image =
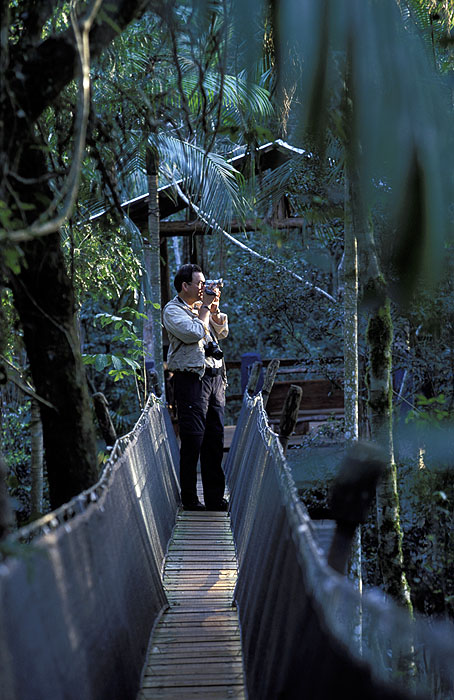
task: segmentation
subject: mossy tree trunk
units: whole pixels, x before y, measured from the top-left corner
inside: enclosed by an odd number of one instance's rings
[[[396,467],[394,459],[392,427],[392,386],[391,381],[393,332],[389,301],[385,281],[380,269],[373,231],[368,212],[362,197],[357,163],[361,161],[361,148],[355,130],[355,92],[352,86],[350,69],[347,73],[344,109],[344,123],[346,147],[346,184],[350,209],[352,232],[346,231],[346,245],[351,245],[354,240],[359,242],[365,307],[369,308],[369,321],[366,334],[368,361],[367,383],[368,393],[368,408],[372,440],[382,448],[386,456],[386,468],[377,490],[378,562],[384,590],[412,612],[409,588],[404,571]],[[349,64],[352,58],[348,55]]]
[[[404,571],[399,499],[397,487],[397,474],[393,448],[392,383],[392,352],[393,330],[390,305],[385,282],[378,265],[373,234],[368,225],[367,244],[369,262],[365,293],[370,309],[366,338],[369,358],[367,376],[369,417],[372,437],[374,441],[382,447],[387,457],[385,470],[377,489],[377,496],[378,562],[385,591],[412,613],[409,585]]]
[[[390,306],[385,280],[381,272],[372,227],[361,199],[357,170],[351,166],[351,161],[347,159],[348,176],[347,176],[353,238],[362,242],[361,263],[364,271],[362,276],[364,280],[364,306],[369,309],[369,319],[366,334],[366,343],[368,358],[367,383],[369,420],[372,440],[382,448],[386,456],[386,468],[377,489],[376,501],[378,540],[378,562],[384,590],[412,612],[409,587],[404,571],[402,545],[402,536],[396,469],[393,446],[392,383],[392,351],[393,331]]]
[[[357,240],[353,227],[351,213],[348,203],[350,199],[348,195],[349,188],[347,176],[346,178],[346,205],[344,239],[344,382],[345,441],[349,444],[356,442],[359,436],[358,411],[359,375],[358,364],[358,263]]]
[[[345,172],[345,211],[344,234],[344,275],[343,284],[344,306],[344,405],[345,439],[346,447],[350,446],[357,442],[359,438],[358,402],[359,390],[358,343],[358,254],[356,233],[353,228],[349,192],[349,178]],[[362,592],[361,561],[362,556],[361,537],[361,526],[358,526],[353,541],[350,563],[350,574],[358,590]],[[357,637],[359,645],[361,645],[361,608],[358,612]]]

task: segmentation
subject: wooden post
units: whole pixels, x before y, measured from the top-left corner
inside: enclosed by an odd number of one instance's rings
[[[257,361],[253,363],[249,376],[247,387],[247,391],[250,396],[254,396],[256,392],[257,385],[259,380],[262,367],[262,363]]]
[[[275,380],[276,374],[278,370],[281,362],[277,359],[272,359],[268,365],[265,375],[264,382],[262,389],[262,398],[264,407],[266,407],[267,402],[273,386]]]
[[[107,446],[110,447],[114,445],[117,438],[115,429],[109,413],[107,400],[105,396],[102,392],[97,392],[92,396],[97,417],[100,429]]]
[[[297,421],[299,408],[302,396],[302,388],[295,385],[290,385],[286,398],[280,420],[279,429],[279,438],[285,454],[286,452],[289,439],[295,428]]]
[[[157,372],[148,370],[147,373],[147,377],[150,390],[155,394],[158,398],[162,396],[162,392]]]
[[[349,451],[344,458],[330,494],[330,508],[337,525],[328,557],[328,564],[339,573],[345,573],[350,554],[353,537],[357,526],[364,523],[378,483],[386,464],[383,452],[374,445],[366,443],[357,443]]]

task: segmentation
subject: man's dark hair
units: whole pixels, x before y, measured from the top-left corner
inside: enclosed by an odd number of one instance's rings
[[[181,290],[183,281],[189,284],[192,282],[192,277],[194,272],[203,272],[200,266],[196,264],[192,264],[188,263],[190,264],[185,264],[180,267],[174,279],[174,286],[178,294]]]

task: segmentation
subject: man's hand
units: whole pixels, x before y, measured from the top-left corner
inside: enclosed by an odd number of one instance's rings
[[[220,290],[217,286],[210,289],[214,292],[210,295],[204,287],[203,294],[203,299],[202,303],[207,306],[212,307],[217,311],[219,306],[220,294]]]
[[[217,288],[216,291],[216,295],[213,300],[213,297],[210,305],[209,303],[211,314],[214,315],[219,315],[220,292]]]

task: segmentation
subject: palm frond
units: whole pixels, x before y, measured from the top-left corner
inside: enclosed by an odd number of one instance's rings
[[[245,77],[229,75],[225,75],[222,84],[222,95],[221,116],[223,123],[241,124],[247,119],[252,118],[264,120],[273,115],[274,111],[269,92],[265,87],[248,81]],[[194,116],[204,107],[209,110],[212,105],[216,105],[221,91],[221,78],[219,73],[207,72],[204,77],[202,86],[194,70],[189,72],[190,66],[187,66],[188,72],[184,74],[181,81],[181,85],[187,104]],[[166,104],[180,110],[183,104],[183,95],[181,95],[177,77],[172,75],[166,80],[155,78],[150,81],[148,87],[151,94],[155,97],[159,95],[163,105]],[[206,99],[206,106],[202,103]]]
[[[214,153],[206,153],[199,147],[166,134],[161,134],[152,142],[159,152],[162,173],[169,183],[179,182],[180,186],[193,201],[207,214],[210,221],[216,221],[222,228],[226,227],[234,214],[238,215],[243,211],[244,205],[239,191],[238,182],[242,176],[221,156]]]

